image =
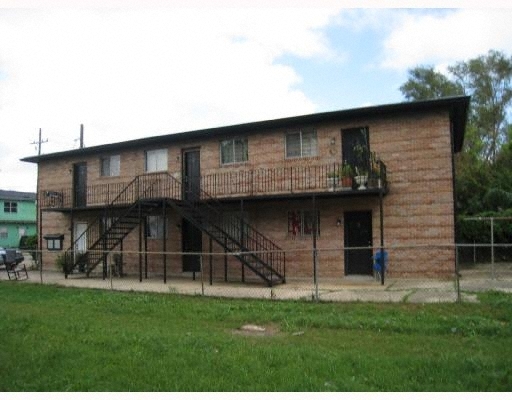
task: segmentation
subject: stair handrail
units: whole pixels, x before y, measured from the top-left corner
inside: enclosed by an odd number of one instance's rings
[[[102,219],[101,216],[89,224],[86,230],[79,235],[65,252],[66,259],[71,260],[70,264],[65,263],[68,267],[64,266],[65,277],[77,265],[77,261],[74,256],[76,244],[85,237],[87,238],[87,249],[93,248],[101,238],[102,234],[107,232],[107,230],[98,229]],[[123,196],[126,200],[126,194],[129,190],[133,190],[131,194],[132,206],[140,200],[141,196],[141,187],[140,183],[141,179],[148,177],[157,177],[162,174],[153,174],[149,175],[139,175],[132,179],[124,188],[106,207],[106,211],[103,217],[109,217],[113,215],[113,209],[116,204],[126,204],[126,202],[120,203],[119,201]],[[143,195],[151,188],[151,184],[148,188],[145,184],[144,187]],[[122,216],[119,216],[115,222],[118,222]],[[114,221],[108,229],[111,230],[114,223]],[[156,182],[154,179],[149,182],[153,184]],[[90,250],[86,250],[87,253]]]
[[[255,254],[259,253],[259,259],[262,255],[266,256],[263,261],[272,269],[276,269],[279,276],[284,278],[285,258],[285,251],[267,237],[257,230],[243,219],[232,216],[227,217],[221,213],[222,203],[213,197],[199,186],[197,189],[199,194],[198,199],[194,201],[185,199],[183,188],[183,182],[177,179],[173,176],[167,173],[168,177],[175,182],[175,185],[180,186],[182,190],[177,192],[181,194],[180,200],[187,202],[196,208],[200,205],[205,206],[209,211],[214,213],[218,218],[215,228],[224,230],[226,221],[230,221],[228,230],[232,231],[238,227],[241,232],[245,232],[246,227],[251,235],[251,242],[256,245],[256,249],[250,249],[247,245],[247,240],[240,242],[231,237],[231,240],[236,241],[242,252]],[[218,221],[221,222],[220,227]],[[213,203],[216,207],[212,206]]]
[[[127,211],[113,221],[108,228],[97,229],[102,220],[101,216],[90,224],[84,232],[77,237],[65,253],[65,257],[71,257],[72,262],[69,270],[63,268],[66,276],[78,263],[74,258],[75,246],[83,237],[87,237],[87,252],[91,251],[94,246],[102,239],[102,235],[108,234],[118,222],[132,210],[142,198],[146,198],[148,191],[161,182],[162,177],[167,178],[164,182],[163,192],[158,192],[159,196],[185,201],[195,207],[200,204],[209,210],[209,214],[214,213],[218,218],[215,225],[221,222],[217,229],[228,226],[229,230],[239,229],[245,233],[245,240],[237,242],[242,252],[265,253],[270,253],[270,263],[267,256],[265,262],[272,268],[276,267],[280,271],[284,265],[284,251],[271,240],[262,234],[243,219],[223,214],[221,210],[222,204],[210,195],[200,187],[198,187],[199,200],[195,201],[185,199],[182,182],[167,172],[163,172],[147,175],[138,175],[128,183],[125,187],[106,207],[104,217],[108,218],[113,215],[114,206],[127,202],[119,203],[120,198],[126,199],[126,193],[131,190],[130,200],[132,205]],[[246,245],[250,239],[257,249],[251,249]],[[169,186],[166,181],[174,183]],[[274,265],[274,261],[278,261],[278,265]],[[147,186],[146,179],[150,180]],[[219,207],[213,207],[212,203]]]

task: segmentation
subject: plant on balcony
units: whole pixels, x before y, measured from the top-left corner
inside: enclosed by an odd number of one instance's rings
[[[358,186],[358,190],[365,190],[368,180],[369,171],[371,167],[369,159],[370,155],[368,147],[366,144],[359,144],[354,147],[354,153],[356,162],[355,171],[355,176],[354,178]]]
[[[342,190],[349,190],[352,188],[353,182],[353,178],[354,172],[352,166],[345,161],[341,169],[340,173],[342,186]]]
[[[370,152],[370,168],[368,176],[368,188],[378,188],[382,187],[380,160],[377,156],[375,152]]]
[[[336,188],[340,188],[342,190],[347,190],[352,188],[353,177],[354,173],[352,166],[345,161],[342,166],[338,168],[333,171],[327,173],[328,183],[329,190],[332,191]]]

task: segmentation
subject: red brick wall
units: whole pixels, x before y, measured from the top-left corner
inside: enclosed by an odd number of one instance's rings
[[[384,198],[384,215],[385,245],[389,247],[389,273],[394,276],[445,275],[452,272],[454,267],[454,250],[450,247],[454,242],[452,167],[449,117],[447,113],[413,114],[399,117],[373,118],[316,125],[318,141],[318,156],[306,159],[285,160],[285,130],[276,130],[248,135],[249,159],[247,163],[231,166],[220,166],[219,137],[208,141],[173,144],[168,147],[168,171],[179,178],[181,173],[182,149],[198,147],[201,152],[202,175],[231,171],[246,171],[252,169],[341,162],[341,130],[348,128],[368,126],[370,134],[370,149],[376,152],[387,166],[389,192]],[[244,206],[251,224],[287,251],[287,274],[288,278],[312,276],[312,238],[289,238],[287,231],[287,212],[291,209],[306,209],[311,207],[311,200],[245,201]],[[378,197],[361,197],[319,199],[321,233],[317,245],[320,251],[318,268],[322,277],[342,277],[344,273],[343,247],[343,227],[336,226],[336,221],[345,211],[372,210],[374,246],[379,243],[379,206]],[[82,160],[88,163],[88,184],[126,182],[135,176],[144,173],[144,152],[157,146],[121,152],[121,177],[100,177],[100,154],[81,158],[42,162],[39,166],[39,183],[41,190],[57,190],[64,187],[71,188],[73,164]],[[69,247],[70,215],[54,212],[44,212],[42,221],[43,233],[66,233],[65,248]],[[181,251],[180,222],[177,216],[169,212],[169,235],[167,251]],[[134,230],[124,242],[124,251],[138,251],[138,232]],[[162,272],[162,256],[149,255],[149,271],[155,273]],[[181,273],[181,256],[173,255],[168,258],[169,273]],[[223,276],[224,256],[214,256],[214,271],[217,276]],[[126,269],[138,271],[138,256],[125,257]],[[240,273],[239,263],[230,257],[230,278],[238,278]],[[148,251],[159,251],[163,248],[160,240],[149,239]],[[54,261],[54,256],[46,255],[43,263],[50,266]],[[203,250],[208,251],[208,239],[204,238]],[[214,252],[220,252],[219,246],[214,246]],[[436,246],[428,250],[423,246]],[[87,216],[93,218],[93,211]]]

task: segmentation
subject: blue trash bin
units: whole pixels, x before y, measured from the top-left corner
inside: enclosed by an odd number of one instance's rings
[[[376,275],[376,277],[380,277],[381,272],[386,270],[386,267],[388,263],[388,255],[387,251],[383,250],[378,250],[373,257],[374,265],[373,263],[373,268]]]

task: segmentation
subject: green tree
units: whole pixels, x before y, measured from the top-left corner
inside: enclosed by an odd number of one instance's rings
[[[400,87],[400,89],[405,98],[410,101],[426,100],[430,99],[464,94],[464,90],[461,84],[457,82],[453,82],[444,75],[438,72],[436,72],[432,66],[420,66],[409,71],[409,78],[407,82]]]
[[[501,147],[507,140],[508,123],[507,118],[507,111],[512,99],[512,89],[511,85],[512,71],[512,57],[508,57],[502,53],[491,49],[488,54],[465,62],[459,62],[448,69],[454,77],[457,84],[464,88],[464,92],[472,96],[472,103],[471,122],[476,128],[482,144],[482,157],[494,163]]]
[[[506,117],[512,101],[512,58],[492,49],[487,54],[468,61],[459,62],[448,68],[449,76],[436,71],[431,67],[419,66],[409,71],[409,79],[399,88],[408,101],[429,99],[464,94],[470,95],[472,99],[469,118],[466,130],[463,151],[456,158],[456,177],[457,209],[460,214],[472,215],[493,209],[504,209],[508,207],[506,193],[512,193],[512,127]]]

